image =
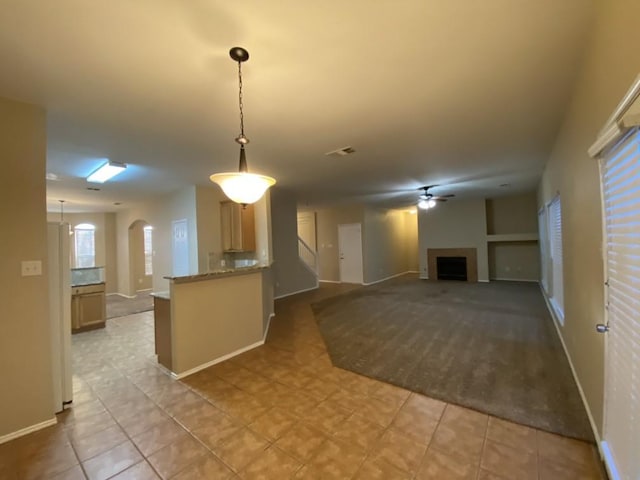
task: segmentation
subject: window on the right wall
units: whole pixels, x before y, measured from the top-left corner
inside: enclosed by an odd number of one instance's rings
[[[549,261],[551,282],[549,295],[551,304],[560,323],[564,325],[564,303],[563,280],[563,260],[562,237],[562,221],[560,195],[558,195],[548,204],[548,240],[550,261]]]

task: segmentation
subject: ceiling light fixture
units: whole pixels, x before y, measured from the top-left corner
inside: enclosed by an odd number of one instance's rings
[[[240,146],[240,150],[239,167],[238,172],[229,172],[214,174],[209,177],[211,181],[218,184],[226,195],[234,202],[244,205],[255,203],[263,196],[267,189],[276,183],[275,179],[267,176],[249,173],[246,160],[245,147],[249,142],[244,133],[242,63],[249,59],[249,53],[244,48],[238,47],[233,47],[229,53],[231,58],[238,63],[239,93],[240,129],[240,134],[235,140]]]
[[[125,164],[116,162],[109,161],[101,166],[87,177],[87,181],[93,183],[103,183],[107,181],[125,170],[127,166]]]
[[[418,207],[421,209],[425,210],[430,209],[436,206],[436,201],[432,199],[423,199],[418,202]]]

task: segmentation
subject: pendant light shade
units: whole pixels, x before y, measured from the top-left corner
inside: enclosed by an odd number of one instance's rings
[[[251,204],[256,202],[263,196],[267,189],[276,183],[275,179],[270,177],[246,172],[229,172],[215,174],[210,176],[210,180],[220,186],[227,197],[235,203],[246,204]]]
[[[222,189],[226,196],[234,202],[245,205],[254,203],[262,197],[268,188],[276,183],[275,179],[271,177],[257,174],[249,173],[246,159],[245,146],[250,142],[244,134],[243,94],[242,69],[242,63],[249,59],[249,53],[244,49],[240,47],[233,47],[229,53],[231,58],[238,63],[239,91],[240,126],[240,134],[235,140],[240,146],[240,156],[238,172],[229,172],[214,174],[209,177],[211,181],[218,184]]]

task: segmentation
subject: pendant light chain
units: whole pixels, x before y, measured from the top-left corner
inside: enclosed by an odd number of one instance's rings
[[[247,143],[242,141],[246,138],[244,134],[244,125],[243,102],[243,89],[242,72],[241,68],[242,62],[238,62],[238,67],[239,89],[239,94],[238,98],[239,100],[240,122],[240,134],[239,139],[241,139],[240,143]]]

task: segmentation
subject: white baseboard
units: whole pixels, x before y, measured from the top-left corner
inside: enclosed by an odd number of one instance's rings
[[[546,304],[548,310],[552,318],[552,322],[555,327],[561,342],[565,355],[568,360],[572,374],[577,386],[584,406],[596,441],[601,458],[607,458],[603,449],[603,443],[599,433],[588,403],[568,350],[563,337],[555,310],[550,303],[544,290],[541,284],[538,282],[540,286],[541,292]]]
[[[476,282],[481,283],[488,283],[491,281],[487,279],[478,279],[478,281]]]
[[[15,439],[48,427],[57,424],[57,418],[54,416],[53,418],[39,423],[5,435],[0,436],[0,444],[2,444]]]
[[[501,278],[492,278],[488,281],[507,281],[522,282],[539,283],[539,279],[531,279],[511,278],[505,278],[499,277]]]
[[[113,292],[111,293],[105,294],[108,296],[117,295],[121,297],[129,299],[133,299],[137,297],[134,294],[133,296],[122,294],[124,293],[117,292]]]
[[[266,328],[263,335],[262,343],[264,344],[266,341],[266,340],[270,326],[271,320],[274,316],[275,318],[275,313],[271,313],[269,316]]]
[[[136,290],[136,293],[140,293],[150,291],[153,289],[151,288],[148,288],[144,289]]]
[[[305,289],[303,289],[274,297],[274,300],[285,298],[294,295],[302,293],[309,291],[315,290],[319,288],[319,284],[316,284],[316,286]]]
[[[265,341],[264,339],[247,346],[242,348],[195,367],[180,373],[170,372],[171,377],[178,380],[198,372],[209,367],[217,364],[255,348],[263,345]]]
[[[408,271],[404,271],[406,272],[403,272],[386,277],[372,282],[363,282],[363,285],[366,286],[372,285],[386,281],[406,274],[411,272]]]
[[[616,468],[614,460],[607,442],[602,440],[601,445],[601,452],[603,455],[605,467],[610,480],[623,480]]]
[[[342,282],[338,281],[330,280],[325,280],[319,279],[319,282],[322,283],[328,283],[339,284]]]

